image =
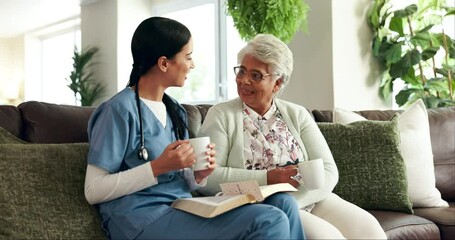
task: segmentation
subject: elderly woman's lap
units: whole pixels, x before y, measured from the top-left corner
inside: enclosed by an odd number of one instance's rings
[[[341,198],[332,192],[327,198],[320,202],[318,202],[309,214],[313,215],[332,226],[322,225],[327,229],[326,233],[322,233],[316,228],[310,227],[314,224],[308,222],[310,217],[306,216],[308,214],[301,213],[306,220],[302,218],[302,222],[305,227],[305,232],[308,239],[315,238],[313,239],[328,238],[337,239],[341,238],[354,239],[387,239],[386,235],[379,223],[372,215],[363,209]],[[330,233],[332,236],[326,236]],[[319,234],[323,234],[320,237]]]

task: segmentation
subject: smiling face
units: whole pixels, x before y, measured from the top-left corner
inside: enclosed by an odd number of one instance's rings
[[[172,59],[168,59],[167,68],[167,72],[169,75],[169,86],[173,86],[182,87],[184,83],[187,78],[187,74],[195,67],[192,57],[193,47],[193,43],[191,38],[188,43],[184,46],[180,52],[175,55]]]
[[[276,75],[267,75],[272,73],[269,72],[267,64],[263,63],[252,56],[247,54],[243,59],[240,66],[242,68],[247,72],[246,76],[241,79],[236,76],[237,90],[238,94],[241,100],[251,108],[261,115],[265,114],[271,106],[273,99],[274,94],[280,89],[282,81],[281,79],[276,79]],[[260,81],[254,81],[249,78],[249,72],[256,71],[264,75],[263,79]]]

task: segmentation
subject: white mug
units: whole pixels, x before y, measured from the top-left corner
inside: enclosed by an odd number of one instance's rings
[[[317,158],[319,159],[315,159],[307,161],[302,162],[298,164],[298,171],[301,176],[301,180],[298,182],[301,184],[306,188],[309,190],[319,189],[323,187],[325,182],[325,176],[323,160],[322,158]]]
[[[197,137],[199,138],[195,138],[189,139],[189,143],[193,148],[193,150],[196,156],[196,161],[193,165],[192,167],[193,171],[197,171],[207,169],[209,165],[208,155],[205,153],[209,150],[208,146],[210,143],[210,138],[208,137]]]

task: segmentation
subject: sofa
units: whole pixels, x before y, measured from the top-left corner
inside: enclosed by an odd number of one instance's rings
[[[67,239],[102,239],[106,237],[101,227],[101,221],[95,206],[89,205],[85,200],[83,190],[86,164],[87,142],[87,122],[95,108],[53,104],[44,102],[28,101],[15,106],[7,105],[0,105],[0,171],[1,175],[0,192],[0,238],[11,239],[60,238]],[[414,208],[412,213],[378,209],[368,210],[379,222],[390,239],[455,239],[455,142],[454,138],[455,116],[455,106],[428,110],[428,119],[430,124],[431,144],[433,149],[436,186],[443,198],[451,207],[437,208]],[[207,104],[195,105],[183,104],[189,117],[189,127],[190,137],[196,136],[207,112],[211,105]],[[382,121],[390,120],[392,116],[402,110],[369,110],[356,112],[369,120]],[[332,110],[314,110],[308,110],[317,122],[332,122]]]

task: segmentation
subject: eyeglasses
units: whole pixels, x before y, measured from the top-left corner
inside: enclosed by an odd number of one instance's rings
[[[234,72],[237,77],[237,78],[242,79],[248,74],[249,79],[250,79],[256,82],[260,82],[265,76],[274,75],[276,74],[265,74],[258,72],[260,71],[253,70],[249,72],[245,69],[241,67],[237,66],[235,67],[234,68]]]

